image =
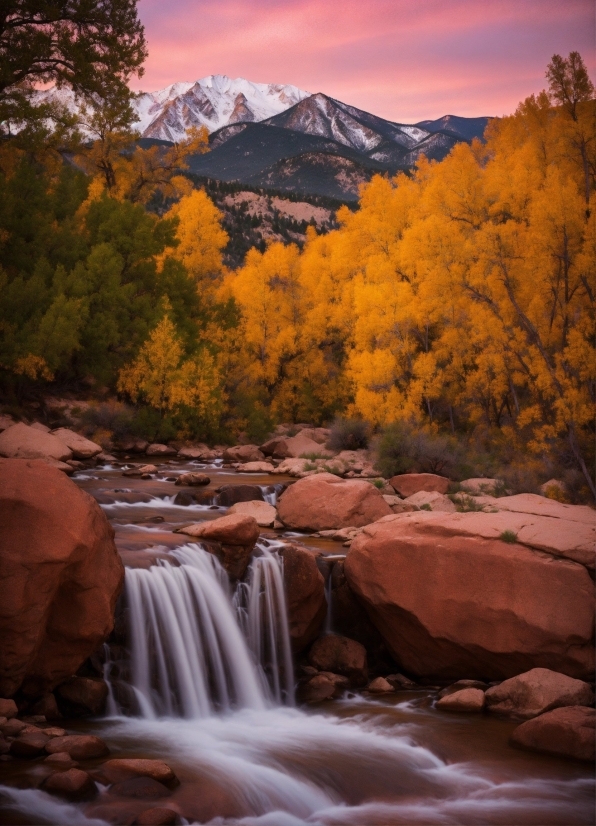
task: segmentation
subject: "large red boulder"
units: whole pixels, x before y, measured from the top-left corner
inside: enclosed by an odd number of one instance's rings
[[[506,680],[486,691],[486,703],[489,710],[501,714],[516,716],[522,718],[531,718],[558,707],[571,706],[588,706],[593,704],[594,696],[590,684],[544,668],[536,668]]]
[[[283,560],[283,569],[290,637],[293,650],[298,653],[305,649],[319,633],[327,612],[327,605],[325,593],[325,581],[316,564],[315,556],[305,549],[292,545],[286,545],[278,551]]]
[[[41,696],[75,673],[84,660],[104,641],[112,629],[115,603],[123,585],[124,569],[114,543],[114,533],[105,515],[93,498],[81,490],[62,473],[39,460],[1,459],[0,464],[0,579],[4,584],[0,609],[0,696],[12,696],[19,688],[27,697]]]
[[[377,488],[368,482],[360,480],[343,480],[330,473],[321,473],[300,480],[289,486],[278,501],[278,518],[288,527],[300,530],[310,530],[315,531],[364,526],[393,513]]]
[[[497,539],[487,539],[466,534],[457,535],[453,524],[446,534],[428,527],[441,524],[434,517],[453,518],[442,514],[428,514],[429,522],[407,520],[408,513],[369,525],[353,541],[344,565],[348,583],[362,601],[396,660],[406,672],[420,676],[445,679],[465,677],[494,680],[507,678],[536,667],[548,668],[578,678],[588,677],[594,669],[593,629],[594,617],[594,596],[592,580],[584,566]]]
[[[515,729],[510,739],[511,744],[523,748],[560,756],[589,761],[595,761],[596,721],[596,713],[593,708],[578,706],[571,706],[555,709],[523,723]]]
[[[194,524],[182,528],[177,532],[204,540],[206,550],[218,557],[222,565],[233,579],[242,579],[248,565],[257,540],[259,536],[259,527],[255,518],[249,515],[237,513],[233,513],[217,519]]]
[[[63,462],[72,458],[73,454],[70,448],[58,437],[22,423],[17,423],[0,434],[0,456],[11,458],[32,459],[36,458],[48,461]]]
[[[441,494],[446,494],[448,490],[450,482],[448,478],[436,474],[428,473],[410,473],[397,475],[389,479],[389,483],[399,495],[405,498],[421,491],[430,492],[437,492]]]

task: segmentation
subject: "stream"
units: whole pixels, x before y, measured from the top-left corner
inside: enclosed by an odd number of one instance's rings
[[[223,826],[410,826],[432,824],[516,826],[570,826],[594,823],[594,779],[591,765],[512,749],[507,741],[517,722],[484,715],[447,714],[434,710],[435,690],[401,691],[378,698],[348,693],[341,699],[310,707],[296,707],[280,562],[274,550],[281,534],[264,528],[246,583],[233,591],[216,559],[184,535],[173,533],[174,527],[224,515],[227,507],[214,505],[216,489],[224,485],[261,484],[266,500],[273,502],[277,493],[271,484],[286,481],[283,477],[238,473],[213,465],[173,460],[159,463],[159,477],[146,480],[121,476],[124,468],[108,465],[76,473],[73,480],[97,499],[114,526],[117,544],[126,566],[127,627],[134,629],[125,665],[105,664],[112,688],[105,718],[66,722],[70,731],[96,734],[108,742],[113,757],[145,757],[166,760],[181,782],[164,801],[127,801],[110,795],[106,786],[92,802],[71,805],[30,787],[37,785],[49,771],[42,763],[16,760],[4,764],[0,795],[0,824],[58,824],[92,826],[109,823],[132,823],[137,813],[155,805],[178,810],[182,822]],[[206,489],[176,487],[173,481],[180,472],[206,472],[212,480]],[[300,542],[330,555],[345,551],[339,543],[300,536]],[[200,490],[203,504],[176,504],[176,495]]]

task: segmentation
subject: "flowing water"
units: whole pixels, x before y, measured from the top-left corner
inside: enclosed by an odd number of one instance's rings
[[[442,714],[433,709],[435,694],[427,690],[403,692],[380,699],[351,696],[313,708],[295,708],[294,685],[278,540],[271,531],[264,531],[244,582],[233,588],[214,556],[172,531],[179,524],[222,516],[227,509],[210,504],[177,505],[171,481],[123,479],[119,468],[106,468],[79,475],[79,484],[98,498],[116,528],[117,542],[127,565],[124,602],[128,629],[126,646],[114,656],[107,647],[104,674],[111,686],[106,719],[80,722],[77,729],[105,737],[114,756],[154,757],[170,763],[181,782],[168,798],[158,801],[122,800],[103,788],[94,802],[77,805],[60,802],[38,790],[22,788],[44,778],[40,763],[6,763],[6,785],[0,787],[0,823],[86,825],[132,822],[139,811],[158,804],[177,810],[183,822],[226,826],[387,826],[417,824],[565,826],[594,823],[594,785],[591,767],[509,748],[507,740],[516,723],[484,716]],[[265,496],[275,497],[266,479],[227,474],[219,468],[208,468],[213,485],[249,483],[263,485]],[[170,478],[197,465],[163,465]],[[318,541],[315,547],[332,555],[338,545]]]

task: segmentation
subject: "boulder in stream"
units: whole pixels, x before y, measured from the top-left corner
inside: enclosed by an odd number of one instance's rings
[[[177,532],[196,538],[204,540],[206,549],[217,557],[232,579],[240,579],[244,575],[259,534],[259,527],[254,517],[242,514],[230,514],[214,520],[198,523],[180,528]]]
[[[310,663],[319,670],[332,672],[348,677],[353,685],[365,685],[368,677],[367,655],[365,647],[354,640],[335,634],[326,634],[315,641],[309,652],[308,658]]]
[[[17,459],[41,459],[46,461],[65,462],[73,456],[71,449],[61,440],[55,436],[19,422],[0,434],[0,456]]]
[[[595,758],[596,724],[596,712],[594,708],[579,706],[569,706],[555,709],[523,723],[515,729],[510,738],[510,743],[515,746],[548,754],[593,762]]]
[[[289,632],[294,653],[301,653],[319,634],[327,612],[327,603],[325,593],[325,581],[317,566],[315,555],[305,549],[295,545],[289,544],[280,549],[279,553],[283,560],[283,571],[287,605]]]
[[[531,718],[558,707],[569,706],[587,706],[593,704],[594,696],[591,687],[588,683],[545,668],[536,668],[504,681],[500,685],[490,688],[486,693],[487,708],[492,712],[524,718]]]
[[[42,784],[43,791],[73,800],[78,800],[89,799],[93,797],[97,794],[97,788],[91,776],[86,772],[77,768],[71,768],[65,771],[58,771],[48,777]]]

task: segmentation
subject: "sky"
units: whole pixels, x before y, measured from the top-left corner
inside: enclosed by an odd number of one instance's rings
[[[596,5],[593,0],[167,0],[140,0],[138,10],[145,26],[149,49],[144,76],[131,84],[136,90],[153,91],[177,81],[192,81],[214,73],[265,83],[292,84],[309,92],[320,92],[388,119],[407,123],[452,114],[468,117],[511,114],[522,99],[546,87],[544,72],[552,55],[580,51],[596,81]]]

